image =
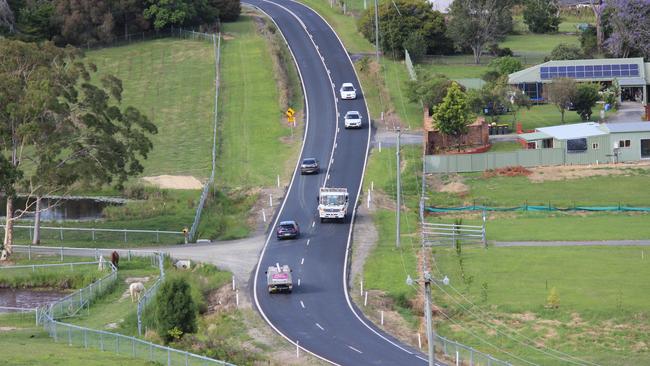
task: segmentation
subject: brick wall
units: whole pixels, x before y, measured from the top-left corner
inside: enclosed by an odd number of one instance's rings
[[[456,137],[439,132],[436,128],[432,118],[428,112],[428,108],[424,108],[424,145],[425,155],[429,155],[438,154],[445,151],[457,149],[458,141]],[[464,135],[460,138],[462,148],[469,148],[473,149],[485,146],[489,146],[489,129],[488,124],[483,117],[478,117],[468,128],[468,133]]]

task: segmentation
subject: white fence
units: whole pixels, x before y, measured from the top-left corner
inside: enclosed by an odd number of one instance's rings
[[[178,242],[182,241],[184,233],[180,231],[151,230],[129,229],[93,228],[70,227],[58,226],[60,227],[46,226],[40,226],[41,238],[43,240],[48,239],[64,241],[65,240],[118,240],[127,243],[129,240],[134,241],[141,241],[154,243],[159,243],[161,235],[178,237]],[[18,238],[28,238],[31,242],[33,235],[34,225],[14,225],[14,236]],[[0,232],[4,232],[5,228],[3,223],[0,227]]]
[[[459,244],[478,244],[487,245],[486,234],[486,228],[485,224],[481,226],[475,225],[449,224],[433,223],[422,223],[422,237],[423,245],[428,246],[449,246]]]

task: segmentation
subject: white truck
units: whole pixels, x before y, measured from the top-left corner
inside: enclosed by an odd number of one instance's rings
[[[329,188],[321,187],[320,190],[318,200],[319,204],[318,206],[319,216],[322,223],[326,219],[344,219],[348,208],[348,192],[346,188]]]
[[[267,287],[269,293],[280,292],[292,292],[292,277],[291,273],[292,271],[288,265],[280,265],[277,262],[275,266],[269,266],[266,272],[267,280]]]

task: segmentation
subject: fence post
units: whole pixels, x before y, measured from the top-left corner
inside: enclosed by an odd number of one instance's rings
[[[156,233],[156,241],[159,242],[159,231],[157,228]]]
[[[88,348],[87,339],[87,333],[86,329],[83,330],[84,340],[84,348]]]
[[[170,366],[171,366],[171,353],[169,348],[167,348],[167,365]]]
[[[62,242],[64,238],[63,235],[63,229],[61,225],[60,228],[60,239]]]
[[[125,228],[124,230],[124,241],[126,244],[127,240],[127,232]]]
[[[100,346],[100,350],[103,351],[104,351],[103,337],[103,333],[101,332],[99,333],[100,339],[99,338]]]
[[[66,328],[68,329],[68,336],[69,346],[73,345],[72,344],[71,333],[71,329],[70,327]]]
[[[28,247],[28,260],[32,261],[31,260],[31,243]]]
[[[115,337],[116,339],[116,353],[119,354],[119,335],[118,337],[116,333]]]
[[[131,261],[131,250],[128,250],[127,253],[127,260],[130,261]],[[125,236],[126,238],[126,234],[125,232]]]
[[[95,228],[92,228],[92,241],[95,241],[96,240],[95,235]]]
[[[132,353],[133,357],[137,357],[136,356],[135,339],[133,338],[131,338],[132,344]]]
[[[60,249],[60,259],[62,263],[64,259],[64,253],[63,246],[61,246]]]

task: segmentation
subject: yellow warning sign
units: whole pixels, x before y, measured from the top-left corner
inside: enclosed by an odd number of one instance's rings
[[[291,118],[295,115],[295,111],[291,108],[288,108],[286,112],[286,116],[289,118]]]

